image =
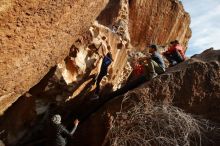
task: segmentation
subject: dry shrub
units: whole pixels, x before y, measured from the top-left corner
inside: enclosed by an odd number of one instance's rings
[[[164,105],[157,103],[157,104],[150,102],[142,102],[132,102],[133,106],[125,109],[123,107],[124,104],[122,104],[121,112],[118,113],[108,134],[108,138],[111,146],[190,146],[188,145],[198,146],[202,145],[201,142],[202,138],[201,137],[202,133],[200,132],[204,130],[202,127],[207,125],[206,121],[202,121],[197,120],[190,115],[185,113],[180,109],[176,107],[169,105]],[[126,97],[124,103],[129,103]]]

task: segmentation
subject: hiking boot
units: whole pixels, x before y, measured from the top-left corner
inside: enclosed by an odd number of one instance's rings
[[[89,100],[93,101],[94,100],[98,100],[99,99],[99,95],[96,94]]]

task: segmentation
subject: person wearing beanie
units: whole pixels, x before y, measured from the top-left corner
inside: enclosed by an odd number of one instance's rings
[[[51,119],[51,123],[48,128],[49,128],[48,133],[47,145],[50,146],[66,146],[67,142],[67,139],[72,137],[72,136],[76,130],[79,122],[79,121],[77,118],[74,122],[74,126],[70,133],[61,123],[61,116],[58,114],[54,114],[56,115],[53,115]]]

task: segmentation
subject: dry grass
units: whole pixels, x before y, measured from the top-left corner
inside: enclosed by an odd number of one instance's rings
[[[205,130],[208,124],[206,120],[202,121],[197,120],[190,115],[185,113],[180,109],[176,107],[169,105],[154,104],[149,102],[148,103],[140,102],[132,102],[133,106],[128,108],[130,110],[125,110],[122,105],[121,112],[117,113],[117,115],[113,123],[113,125],[108,135],[108,137],[111,146],[190,146],[188,145],[199,146],[203,144],[201,144],[202,138],[202,133],[201,131]]]

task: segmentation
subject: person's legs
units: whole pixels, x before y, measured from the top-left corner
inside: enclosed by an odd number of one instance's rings
[[[151,64],[152,64],[154,68],[154,72],[158,74],[160,74],[164,73],[165,69],[162,68],[158,63],[153,60],[152,59]]]
[[[96,93],[98,96],[100,89],[100,83],[103,77],[107,75],[107,74],[108,73],[104,72],[101,71],[98,76],[96,83],[95,95]]]
[[[172,55],[174,59],[177,63],[183,62],[184,60],[178,50],[176,50],[176,51],[172,53]]]
[[[152,60],[152,63],[154,67],[154,69],[157,74],[161,74],[165,72],[165,69],[164,69],[156,62]]]
[[[147,79],[149,79],[149,80],[157,76],[157,73],[155,71],[155,64],[157,64],[155,61],[151,60],[148,62],[148,66],[146,67],[147,73]]]
[[[165,53],[164,56],[168,61],[172,67],[174,65],[177,63],[175,59],[175,57],[173,57],[173,54],[169,54]]]

